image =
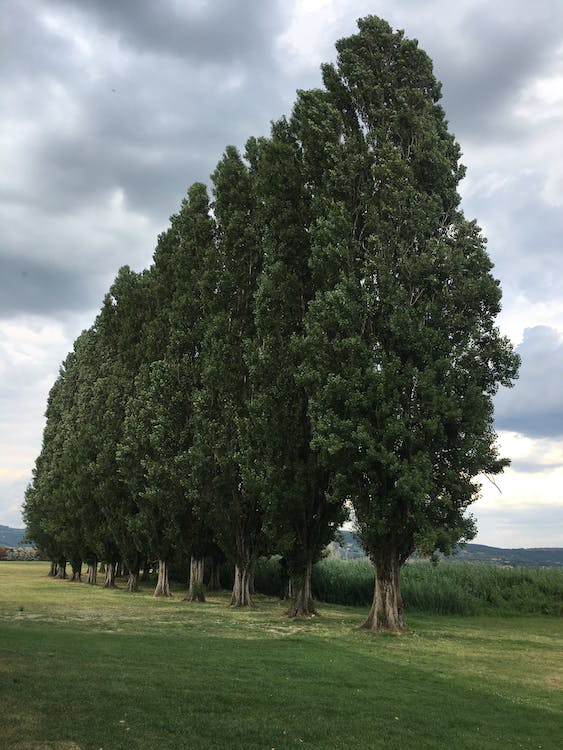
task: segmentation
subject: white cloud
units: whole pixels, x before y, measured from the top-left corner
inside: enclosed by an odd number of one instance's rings
[[[533,301],[529,299],[521,292],[511,289],[510,285],[503,285],[503,293],[502,310],[497,320],[499,327],[503,334],[508,336],[516,346],[522,343],[525,329],[533,328],[544,325],[556,330],[563,336],[563,300],[550,299],[546,301]]]
[[[501,455],[510,457],[514,463],[501,475],[494,477],[494,483],[481,476],[482,491],[481,498],[472,505],[470,510],[477,520],[478,534],[474,541],[481,544],[508,548],[523,547],[561,547],[563,543],[563,444],[560,440],[534,440],[513,432],[499,432]]]
[[[339,15],[336,3],[331,0],[294,0],[291,10],[291,19],[287,27],[277,39],[277,49],[278,59],[290,68],[293,73],[297,74],[313,70],[318,73],[319,61],[333,57],[335,35],[330,33],[336,27]]]
[[[485,545],[508,548],[545,547],[561,547],[563,535],[563,506],[544,504],[540,501],[530,502],[526,505],[513,505],[506,503],[501,506],[488,507],[477,504],[473,511],[477,519],[478,533],[473,542]]]
[[[560,440],[544,439],[532,439],[518,433],[504,431],[499,433],[499,444],[501,455],[511,458],[513,465],[491,481],[484,477],[480,478],[482,487],[481,498],[471,506],[471,512],[477,517],[478,533],[475,542],[493,546],[516,547],[547,546],[561,546],[563,538],[563,444]]]

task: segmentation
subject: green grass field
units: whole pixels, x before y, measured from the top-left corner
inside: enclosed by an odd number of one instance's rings
[[[563,745],[563,619],[555,617],[469,617],[406,615],[410,631],[402,636],[374,636],[358,629],[366,610],[321,604],[318,617],[294,622],[282,617],[283,607],[277,600],[260,596],[253,611],[230,611],[226,595],[211,596],[206,604],[187,604],[179,590],[171,601],[153,600],[149,590],[137,594],[48,579],[46,563],[4,563],[0,563],[0,749],[5,750],[69,750],[174,749],[285,750],[293,748],[388,750],[536,748],[559,750]]]

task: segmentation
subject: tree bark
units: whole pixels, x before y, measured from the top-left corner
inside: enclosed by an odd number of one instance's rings
[[[59,579],[65,579],[67,578],[66,567],[66,561],[58,564],[57,577]]]
[[[49,577],[57,577],[58,573],[58,565],[55,561],[51,561],[50,568],[50,570],[48,574]]]
[[[72,573],[70,580],[72,582],[81,582],[82,578],[82,562],[75,562],[71,563]]]
[[[312,561],[309,560],[301,577],[295,579],[296,587],[296,593],[287,611],[287,616],[291,617],[302,616],[312,616],[316,612],[313,601],[311,588],[312,566]],[[293,581],[290,578],[290,583]]]
[[[126,589],[130,592],[139,592],[139,568],[130,570],[129,569],[128,578]]]
[[[188,590],[186,595],[184,598],[185,601],[205,601],[205,598],[203,590],[204,572],[204,558],[197,558],[191,555],[190,566],[190,573]]]
[[[154,597],[169,597],[171,596],[168,577],[168,562],[164,560],[159,559],[158,564],[158,578],[156,587],[154,593]]]
[[[286,585],[283,592],[283,599],[288,600],[294,600],[294,585],[293,578],[289,577]]]
[[[96,585],[97,579],[97,560],[88,564],[87,569],[87,584],[92,585]]]
[[[233,589],[230,602],[230,606],[235,607],[252,607],[253,603],[250,591],[251,573],[251,563],[244,565],[235,564]]]
[[[376,551],[372,557],[375,567],[375,585],[373,602],[368,617],[361,627],[374,631],[381,631],[400,632],[404,629],[403,606],[400,590],[400,572],[401,564],[398,555],[394,547]]]
[[[221,563],[213,558],[211,561],[210,577],[207,585],[207,589],[211,591],[217,591],[221,589],[220,573]]]
[[[116,588],[115,578],[116,568],[116,563],[112,562],[105,565],[105,575],[104,588]]]

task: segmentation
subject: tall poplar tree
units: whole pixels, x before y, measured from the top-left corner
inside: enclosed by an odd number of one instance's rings
[[[461,213],[457,186],[464,172],[459,163],[459,149],[448,129],[430,59],[416,44],[375,16],[359,20],[359,34],[337,42],[338,63],[322,67],[331,120],[339,122],[338,134],[325,143],[333,164],[319,176],[311,226],[312,260],[317,293],[307,315],[305,379],[309,389],[314,445],[332,474],[332,494],[353,501],[360,534],[375,566],[376,580],[373,605],[365,625],[370,628],[400,630],[403,624],[399,569],[421,541],[430,546],[470,537],[474,526],[464,513],[478,494],[477,474],[501,471],[506,462],[498,456],[492,424],[492,397],[500,384],[510,385],[519,365],[508,340],[500,336],[493,322],[500,309],[500,291],[478,227]]]
[[[311,297],[310,242],[309,228],[311,201],[300,143],[288,122],[282,120],[272,126],[271,138],[259,140],[255,149],[256,156],[253,174],[257,200],[257,219],[261,226],[264,263],[256,298],[256,344],[252,350],[251,385],[252,450],[247,453],[249,460],[246,470],[257,480],[264,509],[264,516],[274,549],[283,555],[293,585],[294,595],[288,611],[291,616],[310,614],[314,611],[311,592],[311,569],[332,538],[343,515],[343,503],[328,495],[329,473],[311,447],[311,424],[307,409],[307,393],[299,381],[300,353],[295,341],[303,334],[304,320]]]
[[[45,552],[55,553],[62,575],[64,570],[61,558],[71,563],[73,581],[81,580],[82,561],[88,563],[88,581],[93,583],[98,544],[105,529],[98,502],[96,477],[91,472],[97,458],[92,426],[93,415],[91,411],[93,394],[99,373],[96,345],[97,332],[93,327],[82,332],[75,342],[73,350],[67,357],[60,370],[59,376],[49,395],[42,451],[36,462],[33,481],[27,493],[25,511],[29,534]]]
[[[60,531],[61,517],[57,519],[60,496],[59,486],[63,477],[60,464],[64,449],[65,430],[64,426],[68,412],[68,383],[74,363],[74,353],[69,353],[59,370],[59,374],[49,393],[46,411],[46,422],[43,434],[42,448],[34,466],[32,480],[26,491],[23,512],[27,539],[35,543],[43,553],[49,557],[52,563],[51,574],[66,575],[67,552]]]
[[[167,565],[174,554],[187,552],[193,556],[192,574],[202,580],[204,554],[210,542],[210,532],[196,515],[193,507],[194,487],[189,457],[194,438],[193,402],[195,391],[200,388],[203,326],[202,278],[208,256],[214,246],[214,227],[206,187],[199,182],[191,186],[178,214],[172,216],[170,228],[159,239],[150,276],[150,290],[152,317],[144,326],[141,358],[134,391],[127,406],[124,437],[119,452],[122,476],[135,497],[139,511],[139,528],[144,530],[151,551],[159,560],[159,575],[155,595],[169,595]]]
[[[212,176],[214,185],[214,212],[217,228],[215,255],[209,259],[209,269],[203,282],[207,297],[202,357],[202,386],[197,396],[197,422],[195,443],[192,452],[192,464],[199,478],[199,510],[212,527],[217,542],[228,558],[234,562],[235,573],[231,605],[246,606],[251,603],[251,579],[253,565],[260,551],[263,519],[260,500],[255,481],[245,470],[251,439],[249,361],[255,338],[254,301],[262,261],[260,238],[255,218],[255,198],[249,168],[234,147],[228,147]]]
[[[182,537],[182,549],[190,555],[189,587],[185,599],[192,601],[197,587],[203,585],[204,559],[212,545],[212,536],[210,528],[196,510],[199,493],[197,479],[191,463],[191,452],[195,439],[196,422],[194,412],[195,397],[202,385],[202,351],[205,326],[205,312],[209,298],[206,281],[215,253],[215,222],[212,216],[207,188],[201,183],[195,183],[190,188],[177,218],[172,222],[176,232],[176,248],[173,259],[175,270],[173,289],[168,318],[170,331],[165,358],[174,375],[176,392],[170,400],[171,410],[176,413],[170,423],[169,437],[176,445],[175,454],[167,460],[175,483],[181,491],[183,500],[179,519]]]

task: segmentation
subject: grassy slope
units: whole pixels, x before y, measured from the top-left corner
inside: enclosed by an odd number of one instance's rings
[[[465,618],[409,616],[410,633],[400,637],[373,637],[358,629],[364,610],[324,605],[317,619],[293,622],[281,617],[282,606],[274,600],[261,598],[254,612],[230,612],[222,595],[202,605],[184,603],[179,594],[169,601],[154,600],[147,591],[136,595],[47,579],[45,563],[0,563],[0,744],[1,750],[104,750],[174,748],[246,750],[300,748],[387,750],[446,748],[560,748],[563,723],[563,622],[558,618]]]

